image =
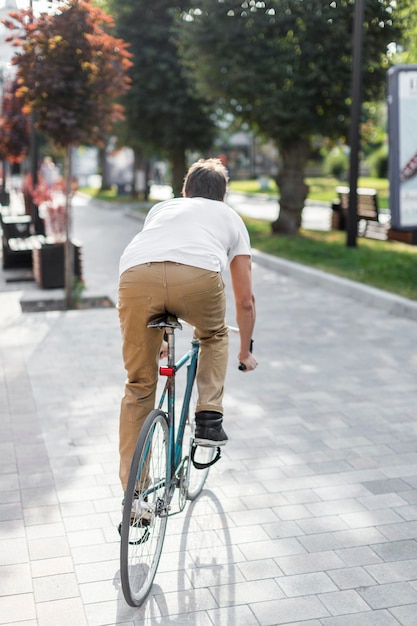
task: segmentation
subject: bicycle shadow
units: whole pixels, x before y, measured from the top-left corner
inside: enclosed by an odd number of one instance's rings
[[[200,589],[207,589],[213,597],[215,602],[213,608],[207,609],[210,613],[210,618],[215,626],[222,626],[226,622],[224,613],[227,609],[227,626],[238,626],[234,609],[235,599],[234,587],[235,579],[235,560],[233,554],[233,548],[228,527],[227,517],[220,501],[214,492],[209,489],[204,489],[200,496],[194,501],[189,504],[185,518],[180,546],[180,557],[178,571],[178,590],[185,589],[180,595],[179,610],[183,613],[188,613],[196,603],[195,599],[196,591]],[[201,527],[202,520],[209,523],[205,530],[214,529],[219,539],[218,545],[209,545],[203,542],[197,547],[187,545],[191,536],[190,529],[191,523],[195,518]],[[212,512],[196,517],[194,511],[203,506]],[[191,568],[187,562],[187,556],[190,556],[193,563]],[[191,588],[186,586],[189,579],[191,583]]]
[[[209,611],[211,623],[215,626],[224,626],[226,613],[228,626],[239,626],[235,610],[235,600],[234,585],[236,577],[232,546],[225,513],[220,501],[212,491],[205,489],[196,501],[190,503],[186,509],[179,547],[179,555],[177,575],[177,590],[164,592],[163,588],[155,582],[147,599],[141,607],[135,608],[128,606],[124,599],[121,587],[119,570],[114,574],[113,585],[118,589],[116,623],[125,623],[140,625],[147,623],[166,626],[172,625],[181,626],[195,624],[193,613]],[[208,520],[218,538],[217,545],[209,545],[195,536],[201,534],[189,531],[201,517],[199,527],[203,519]],[[196,517],[194,512],[202,505],[209,513]],[[201,592],[205,592],[206,604],[204,609],[201,604]],[[193,545],[199,540],[199,546]],[[167,531],[169,535],[169,522]]]

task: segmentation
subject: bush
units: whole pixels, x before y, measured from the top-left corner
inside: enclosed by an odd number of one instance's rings
[[[385,144],[375,151],[368,157],[367,162],[370,169],[371,176],[378,178],[387,178],[388,174],[388,148]]]
[[[348,171],[349,164],[349,160],[348,156],[344,150],[340,147],[335,147],[327,154],[324,160],[323,165],[323,170],[326,175],[332,176],[338,179],[342,179],[344,174]]]

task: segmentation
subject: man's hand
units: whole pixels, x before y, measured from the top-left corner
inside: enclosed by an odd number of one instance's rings
[[[240,352],[238,356],[239,362],[239,369],[244,372],[253,370],[257,367],[258,363],[258,362],[254,355],[250,353],[243,357]]]

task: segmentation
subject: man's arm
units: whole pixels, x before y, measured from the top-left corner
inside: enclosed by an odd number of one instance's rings
[[[245,365],[246,371],[254,370],[257,365],[257,360],[250,351],[250,346],[256,319],[255,301],[252,289],[252,277],[251,258],[247,255],[238,255],[233,258],[230,265],[230,269],[235,302],[236,306],[236,319],[240,333],[240,351],[238,355],[239,362]]]

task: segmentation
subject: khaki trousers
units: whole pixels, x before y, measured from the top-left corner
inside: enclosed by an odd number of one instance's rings
[[[131,460],[139,433],[145,419],[154,406],[159,366],[159,355],[163,332],[158,329],[147,329],[148,320],[156,315],[169,312],[183,319],[195,327],[195,336],[200,339],[200,353],[197,375],[198,398],[196,411],[207,410],[223,412],[222,403],[228,356],[228,331],[225,321],[226,302],[223,281],[220,273],[171,262],[160,262],[137,265],[124,272],[120,277],[118,309],[122,335],[122,350],[127,379],[121,404],[119,433],[120,477],[122,488],[126,489]]]

